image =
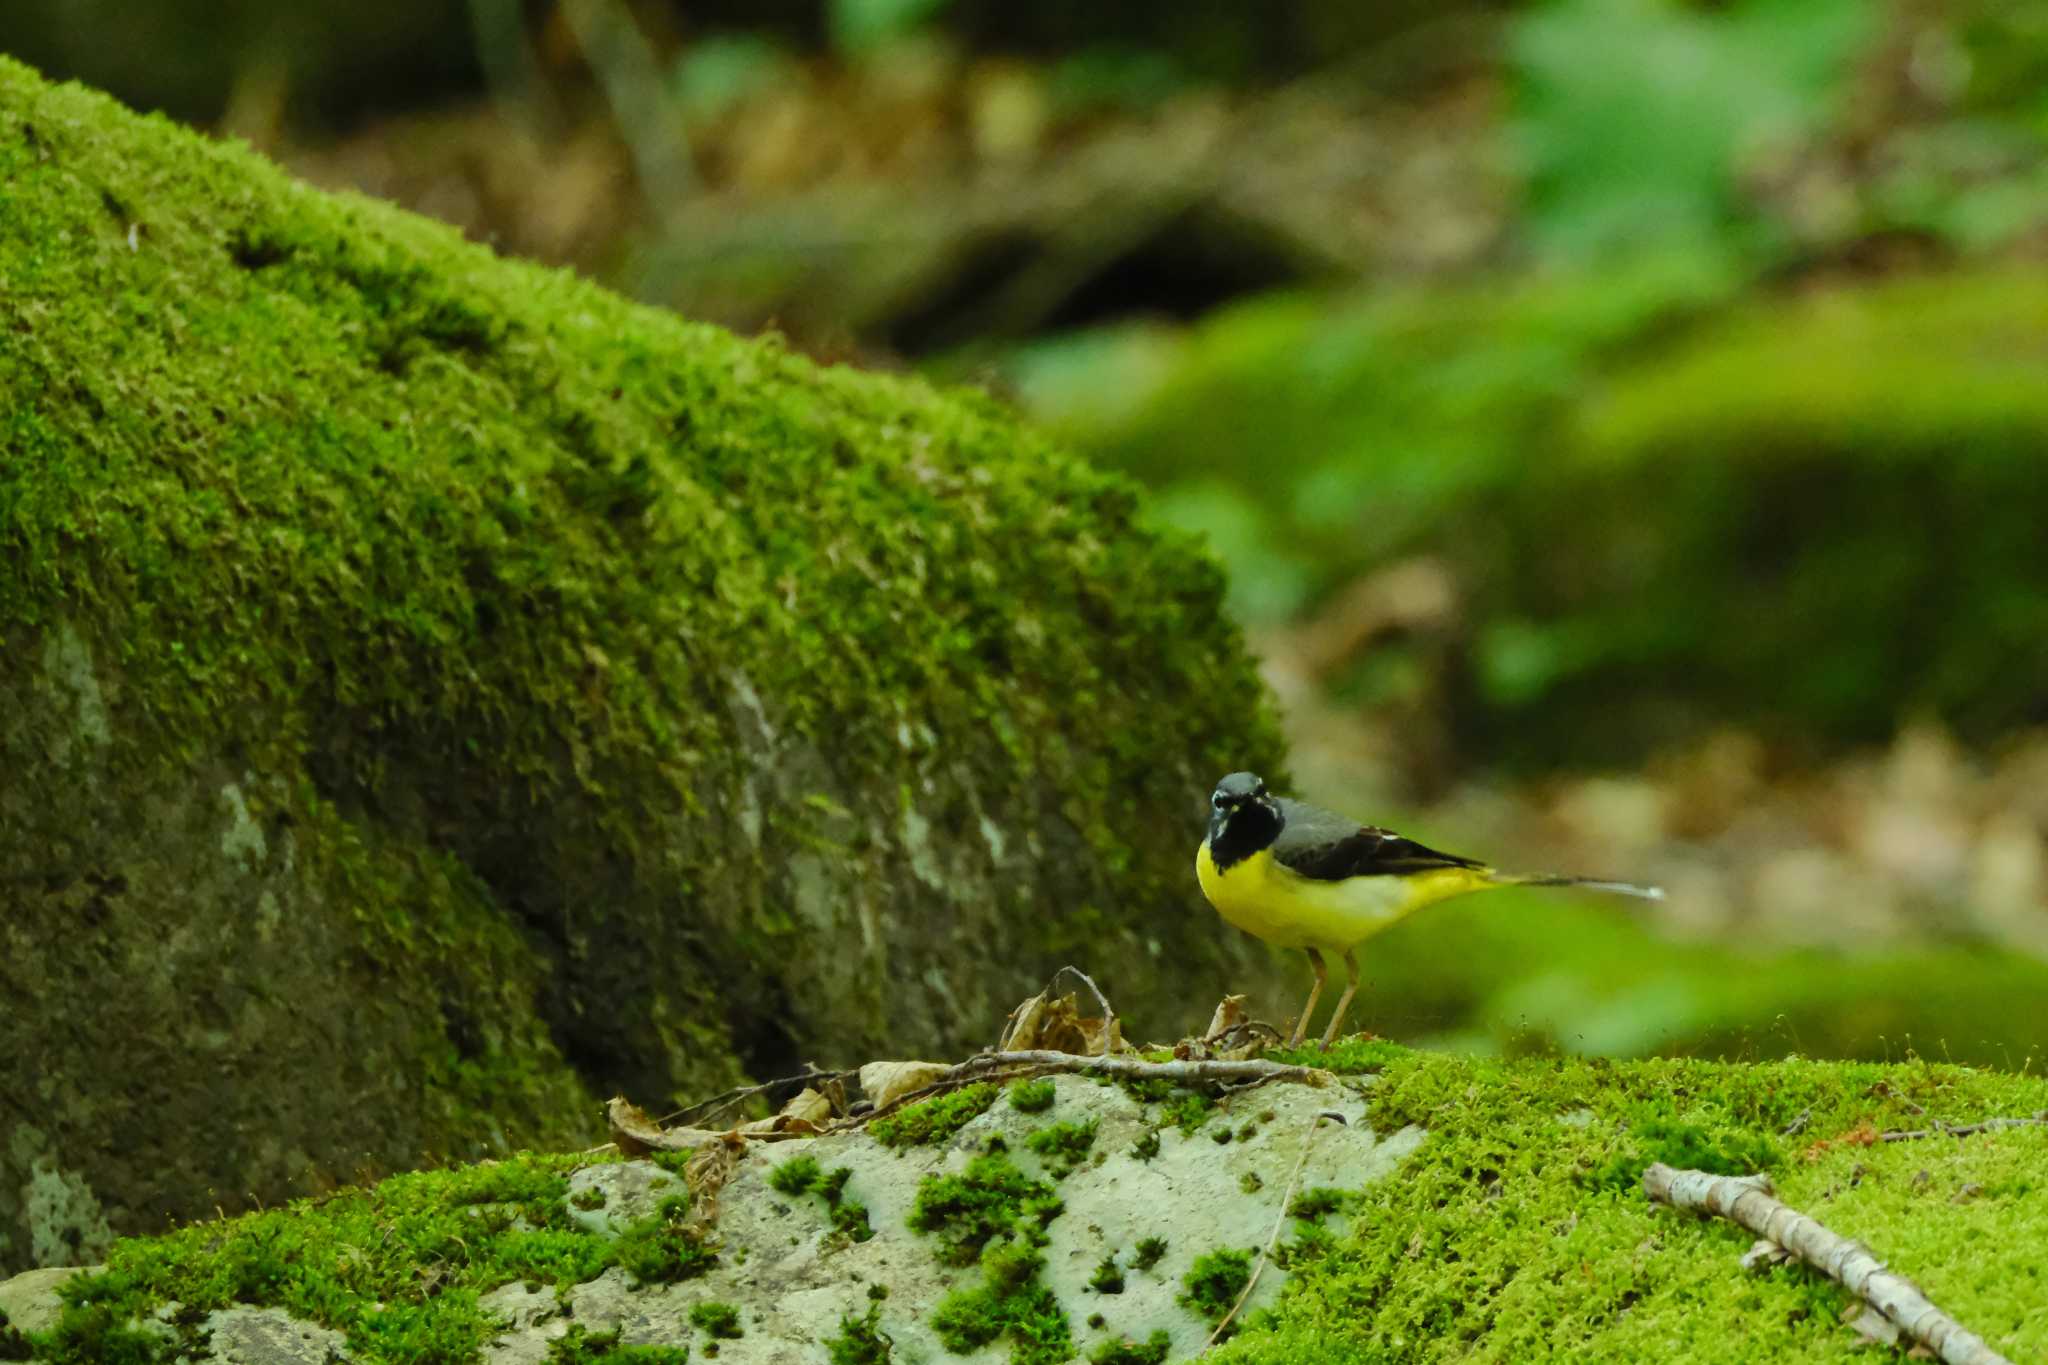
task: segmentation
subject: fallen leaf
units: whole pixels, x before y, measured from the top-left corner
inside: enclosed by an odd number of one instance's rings
[[[953,1068],[941,1063],[918,1061],[870,1062],[859,1069],[861,1089],[875,1109],[882,1109],[902,1096],[930,1085]]]
[[[821,1124],[833,1117],[833,1106],[827,1097],[815,1089],[807,1087],[785,1104],[780,1111],[780,1116],[803,1120],[815,1124]]]

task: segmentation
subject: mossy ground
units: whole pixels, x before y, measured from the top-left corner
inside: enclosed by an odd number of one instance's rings
[[[1430,1136],[1402,1174],[1347,1198],[1342,1231],[1329,1237],[1298,1227],[1289,1281],[1275,1308],[1253,1316],[1218,1359],[1233,1365],[1392,1360],[1677,1359],[1708,1361],[1859,1359],[1868,1352],[1840,1321],[1847,1295],[1797,1266],[1751,1276],[1736,1265],[1752,1237],[1731,1225],[1650,1207],[1636,1182],[1650,1160],[1731,1173],[1767,1170],[1783,1198],[1844,1235],[1862,1239],[1945,1308],[2015,1360],[2048,1351],[2048,1320],[2038,1311],[2048,1274],[2048,1227],[2039,1197],[2048,1163],[2048,1128],[2027,1128],[1975,1138],[1873,1143],[1876,1132],[2036,1112],[2048,1106],[2048,1080],[1917,1061],[1893,1065],[1812,1062],[1477,1060],[1350,1043],[1329,1060],[1380,1069],[1372,1107],[1376,1126],[1424,1125]]]
[[[1369,1114],[1381,1132],[1419,1124],[1429,1136],[1393,1175],[1359,1189],[1297,1190],[1276,1267],[1287,1279],[1273,1307],[1245,1315],[1219,1358],[1231,1364],[1443,1360],[1858,1358],[1856,1339],[1840,1322],[1845,1294],[1797,1266],[1750,1276],[1736,1264],[1751,1238],[1733,1226],[1649,1206],[1637,1183],[1650,1160],[1733,1173],[1768,1171],[1785,1200],[1868,1245],[2016,1361],[2048,1351],[2048,1322],[2038,1313],[2048,1272],[2041,1194],[2048,1128],[1886,1143],[1877,1133],[2048,1110],[2048,1080],[1937,1064],[1469,1059],[1353,1041],[1317,1058],[1339,1071],[1374,1071]],[[271,1304],[346,1332],[366,1362],[468,1363],[488,1329],[477,1298],[503,1282],[573,1285],[619,1264],[656,1278],[692,1274],[709,1254],[671,1207],[615,1244],[579,1229],[567,1210],[568,1176],[589,1157],[531,1157],[421,1175],[115,1246],[105,1274],[71,1282],[63,1324],[37,1345],[53,1361],[158,1362],[169,1348],[127,1324],[174,1299],[173,1342],[208,1309],[232,1302]],[[910,1221],[929,1253],[964,1272],[945,1301],[896,1311],[923,1314],[961,1350],[996,1341],[1017,1361],[1056,1361],[1079,1349],[1076,1323],[1123,1301],[1101,1283],[1061,1303],[1041,1275],[1046,1229],[1064,1215],[1058,1193],[997,1148],[922,1182]],[[1213,1321],[1235,1296],[1251,1259],[1243,1246],[1173,1247],[1190,1269],[1175,1277],[1188,1311]],[[873,1362],[887,1357],[880,1284],[866,1314],[850,1314],[827,1343],[834,1361]],[[795,1157],[777,1168],[776,1195],[833,1183],[821,1164]],[[1143,1276],[1168,1253],[1172,1212],[1161,1210],[1169,1235],[1136,1242],[1116,1264]],[[1150,1358],[1149,1322],[1122,1354],[1100,1342],[1109,1360]],[[616,1346],[593,1337],[575,1348],[598,1361]]]
[[[677,1197],[615,1239],[586,1231],[569,1216],[568,1177],[591,1157],[525,1155],[509,1160],[393,1178],[371,1189],[355,1189],[225,1221],[199,1224],[159,1238],[118,1242],[102,1271],[64,1284],[65,1311],[56,1328],[37,1340],[38,1358],[78,1365],[167,1362],[207,1311],[235,1304],[271,1306],[340,1331],[371,1361],[456,1365],[472,1361],[496,1327],[476,1302],[481,1294],[511,1281],[567,1286],[583,1282],[616,1264],[646,1283],[691,1279],[715,1257],[686,1219],[687,1201]],[[569,1360],[658,1360],[620,1352],[594,1338],[563,1356]],[[182,1305],[169,1338],[134,1324],[170,1300]]]

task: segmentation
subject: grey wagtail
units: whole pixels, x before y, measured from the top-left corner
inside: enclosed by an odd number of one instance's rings
[[[1388,830],[1364,825],[1330,811],[1269,793],[1263,781],[1251,772],[1236,772],[1223,777],[1212,794],[1209,827],[1195,859],[1198,879],[1206,898],[1228,923],[1278,947],[1304,949],[1311,963],[1315,980],[1288,1046],[1299,1046],[1327,978],[1323,952],[1341,952],[1350,978],[1322,1037],[1325,1048],[1332,1043],[1359,985],[1356,945],[1419,909],[1456,896],[1508,886],[1573,886],[1648,899],[1662,899],[1662,889],[1591,878],[1504,874],[1477,861],[1432,850]]]

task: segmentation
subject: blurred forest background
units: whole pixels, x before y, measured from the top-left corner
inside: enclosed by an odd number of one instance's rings
[[[1663,881],[1672,898],[1652,914],[1551,894],[1455,904],[1370,944],[1362,1024],[1404,1039],[1478,1048],[1940,1057],[2039,1066],[2048,1036],[2048,21],[2048,0],[1270,0],[1037,0],[7,0],[0,51],[254,145],[319,185],[358,188],[454,223],[504,252],[570,265],[629,294],[831,358],[987,387],[1152,491],[1155,517],[1206,535],[1230,569],[1234,605],[1287,711],[1301,793],[1503,862]],[[1189,933],[1222,933],[1191,879]],[[1089,964],[1110,980],[1143,964]]]

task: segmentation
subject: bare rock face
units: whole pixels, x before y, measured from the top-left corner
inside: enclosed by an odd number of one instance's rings
[[[1141,525],[1133,491],[1045,444],[985,399],[833,368],[632,305],[565,275],[498,260],[418,218],[293,184],[246,151],[215,145],[0,61],[0,652],[0,1268],[96,1260],[111,1236],[425,1161],[584,1141],[613,1090],[652,1105],[813,1060],[959,1052],[1063,961],[1086,960],[1129,1015],[1163,1036],[1262,960],[1240,936],[1216,934],[1187,873],[1203,794],[1219,771],[1274,766],[1279,744],[1207,560]]]

